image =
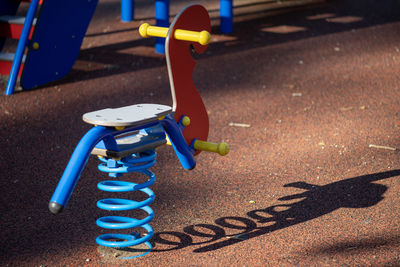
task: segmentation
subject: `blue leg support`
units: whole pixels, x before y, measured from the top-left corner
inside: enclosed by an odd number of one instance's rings
[[[121,0],[121,21],[124,22],[129,22],[133,20],[134,16],[134,7],[135,5],[134,0]]]
[[[117,151],[118,149],[114,136],[116,133],[121,134],[154,126],[159,122],[151,122],[146,124],[135,127],[129,127],[122,130],[117,130],[111,127],[97,126],[90,129],[82,138],[76,147],[59,182],[49,204],[49,208],[52,213],[57,214],[61,212],[67,203],[73,191],[76,184],[77,183],[94,147],[101,141],[103,141],[106,149]]]
[[[233,31],[233,0],[220,0],[220,29],[222,33],[232,33]]]
[[[156,25],[160,27],[169,27],[169,9],[170,1],[168,0],[156,0],[155,5],[155,11]],[[157,53],[164,54],[165,52],[165,38],[163,38],[157,37],[156,40],[155,49]]]
[[[194,159],[193,155],[183,136],[181,131],[173,118],[166,116],[161,122],[168,136],[181,164],[183,168],[190,170],[195,168],[196,163]]]
[[[54,193],[50,201],[49,208],[51,212],[56,214],[61,212],[67,203],[73,191],[75,186],[78,181],[83,170],[89,158],[91,152],[95,145],[102,139],[108,135],[115,131],[115,130],[101,126],[97,126],[90,129],[82,138],[75,149],[66,168]]]

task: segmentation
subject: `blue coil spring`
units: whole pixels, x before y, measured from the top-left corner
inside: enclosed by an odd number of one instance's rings
[[[107,172],[112,177],[118,177],[125,173],[138,172],[143,174],[149,177],[148,181],[140,184],[125,181],[115,180],[105,181],[98,183],[98,189],[109,192],[125,192],[140,191],[147,194],[148,198],[143,201],[137,201],[125,199],[113,198],[98,200],[97,205],[100,209],[112,211],[122,211],[140,209],[147,213],[147,217],[143,219],[138,219],[120,216],[108,216],[99,218],[96,223],[100,227],[107,229],[117,229],[142,228],[148,233],[143,236],[136,232],[129,234],[105,234],[97,237],[96,242],[100,245],[108,247],[122,248],[134,246],[144,243],[149,248],[144,253],[130,258],[147,255],[152,249],[152,245],[149,241],[155,233],[149,223],[154,218],[154,211],[148,206],[154,201],[155,195],[153,191],[149,188],[155,181],[156,177],[148,168],[152,167],[156,161],[156,154],[154,149],[139,153],[138,155],[134,154],[119,160],[115,160],[107,158],[99,158],[103,162],[98,167],[99,171]]]

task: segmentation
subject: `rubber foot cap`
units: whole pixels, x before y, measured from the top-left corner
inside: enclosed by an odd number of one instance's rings
[[[50,202],[49,205],[49,210],[54,214],[58,214],[62,212],[64,207],[64,206],[59,204],[56,202]]]

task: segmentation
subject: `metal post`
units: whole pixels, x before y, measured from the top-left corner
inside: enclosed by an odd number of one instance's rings
[[[222,33],[232,33],[233,31],[233,0],[220,0],[220,29]]]
[[[168,0],[156,0],[155,5],[155,11],[156,25],[162,27],[169,27],[169,9],[170,1]],[[155,49],[157,53],[164,54],[165,52],[165,38],[163,38],[157,37],[156,40]]]
[[[135,5],[134,0],[121,0],[121,21],[124,22],[129,22],[133,20],[134,16],[134,7]]]

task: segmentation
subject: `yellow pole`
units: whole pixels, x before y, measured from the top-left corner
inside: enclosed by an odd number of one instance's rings
[[[211,36],[209,32],[207,31],[202,31],[200,32],[184,30],[180,29],[176,29],[174,33],[174,38],[178,40],[197,42],[201,44],[202,45],[206,45],[210,42]],[[139,28],[139,32],[142,37],[161,37],[165,38],[167,36],[169,28],[164,27],[152,26],[151,26],[147,23],[143,23]]]

